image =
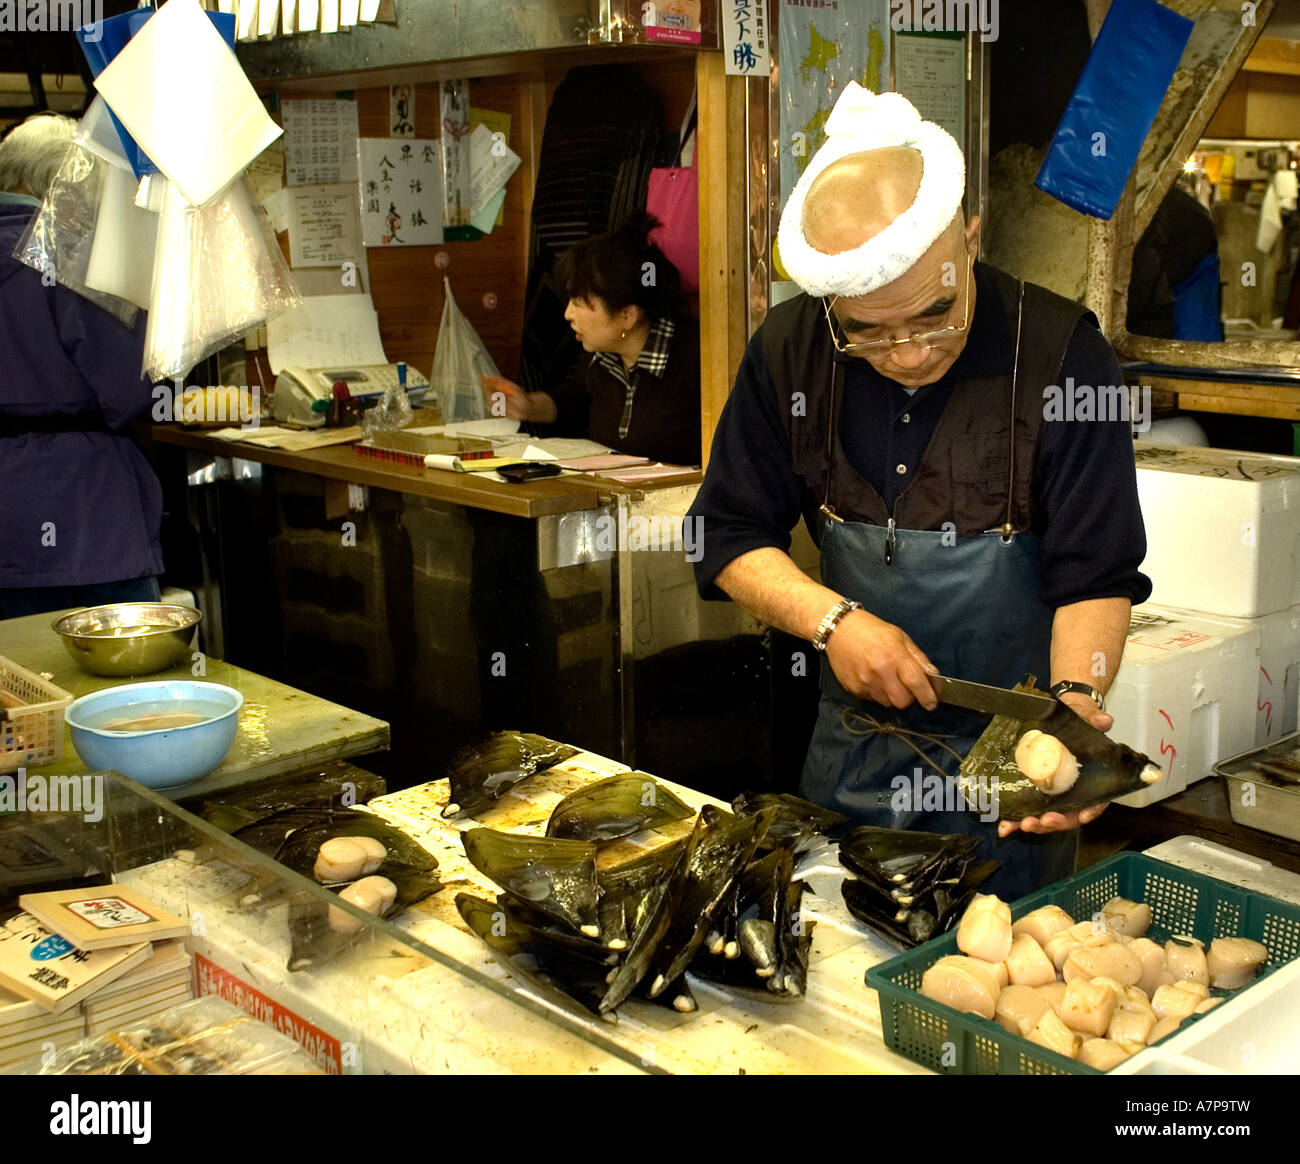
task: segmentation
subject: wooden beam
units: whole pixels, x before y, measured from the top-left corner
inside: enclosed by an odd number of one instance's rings
[[[1281,75],[1300,75],[1300,41],[1261,36],[1240,68],[1245,72],[1257,72]]]
[[[746,159],[745,134],[746,79],[725,76],[723,55],[703,52],[697,57],[698,123],[696,158],[699,178],[701,376],[700,380],[702,453],[706,466],[713,434],[743,355],[747,337],[744,304],[747,247],[745,224]]]

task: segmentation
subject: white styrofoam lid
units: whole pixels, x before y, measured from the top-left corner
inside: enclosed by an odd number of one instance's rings
[[[1279,478],[1300,476],[1300,458],[1198,447],[1168,446],[1139,441],[1134,441],[1137,469],[1152,470],[1220,478],[1227,481],[1259,482]]]

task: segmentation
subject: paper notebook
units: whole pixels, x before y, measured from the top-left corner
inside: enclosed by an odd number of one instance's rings
[[[164,910],[128,886],[111,885],[21,894],[18,904],[49,930],[65,938],[80,950],[94,950],[186,936],[190,928],[186,921]]]

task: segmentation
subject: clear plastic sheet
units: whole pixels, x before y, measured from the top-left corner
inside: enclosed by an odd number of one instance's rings
[[[242,175],[220,196],[204,207],[193,207],[171,183],[167,184],[161,212],[144,357],[144,373],[152,380],[183,377],[195,364],[253,328],[303,302],[264,211],[255,198],[248,178]]]
[[[444,423],[486,418],[488,413],[479,378],[482,374],[497,378],[500,374],[495,363],[472,325],[459,309],[451,290],[449,279],[444,277],[445,300],[430,379],[432,390],[436,391]]]
[[[35,215],[22,235],[13,253],[16,259],[40,273],[43,279],[75,291],[130,326],[134,324],[138,310],[136,305],[116,295],[93,289],[86,281],[109,163],[86,147],[84,134],[80,132],[69,146],[63,162]]]
[[[320,1074],[324,1073],[290,1037],[251,1016],[219,996],[207,996],[172,1007],[145,1023],[117,1032],[92,1036],[51,1054],[45,1054],[10,1068],[5,1074],[54,1075],[205,1075]]]

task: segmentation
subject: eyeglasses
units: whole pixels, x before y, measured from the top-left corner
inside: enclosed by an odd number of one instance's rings
[[[823,298],[823,306],[835,349],[842,354],[855,354],[866,351],[888,351],[910,343],[929,348],[967,331],[969,327],[969,292],[972,264],[967,262],[966,287],[964,293],[964,319],[960,325],[929,331],[909,334],[906,339],[898,340],[892,338],[844,343],[840,341],[838,332],[842,329],[831,309],[839,297],[835,296],[829,302]]]

